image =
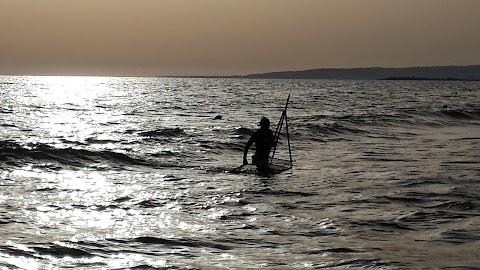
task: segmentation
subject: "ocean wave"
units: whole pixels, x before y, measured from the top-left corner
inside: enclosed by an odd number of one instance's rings
[[[456,119],[464,119],[468,120],[473,119],[480,119],[480,110],[462,110],[453,109],[449,110],[441,110],[435,114],[441,117],[444,117]]]
[[[19,222],[14,219],[13,218],[0,216],[0,225],[8,224],[13,223],[21,223],[23,222]]]
[[[1,108],[0,111],[0,113],[10,114],[14,113],[14,110],[12,109],[5,108]]]
[[[70,257],[75,258],[86,257],[90,257],[94,256],[93,254],[85,250],[78,248],[68,247],[56,244],[51,244],[47,246],[35,246],[31,248],[36,251],[36,253],[40,254],[41,255],[47,255],[55,257]]]
[[[373,268],[377,269],[392,268],[395,266],[398,266],[399,263],[395,262],[391,262],[385,261],[378,259],[352,259],[348,260],[341,260],[340,262],[330,263],[325,263],[318,267],[318,269],[321,268],[327,269],[344,268]]]
[[[237,134],[242,135],[250,135],[254,133],[254,131],[248,128],[240,127],[235,130]]]
[[[165,128],[157,129],[149,131],[139,132],[138,135],[148,137],[160,137],[158,136],[167,137],[178,137],[186,135],[185,131],[183,129],[176,127],[178,128]]]
[[[340,136],[343,139],[348,140],[348,136],[351,135],[367,134],[370,132],[365,129],[360,127],[352,127],[338,123],[318,123],[320,124],[312,123],[308,123],[301,125],[296,125],[290,132],[292,138],[302,139],[303,138],[307,138],[310,140],[323,141],[327,141],[332,140],[332,137],[336,137]]]
[[[399,111],[387,113],[372,113],[358,114],[336,115],[316,115],[291,117],[291,133],[297,136],[305,136],[310,139],[314,139],[320,136],[363,135],[367,136],[373,132],[372,130],[377,128],[374,132],[377,133],[386,127],[390,127],[435,126],[452,126],[466,124],[479,124],[480,116],[480,110],[476,109],[451,109],[429,110],[410,110]]]
[[[258,190],[254,190],[247,192],[256,195],[262,195],[267,194],[271,196],[295,196],[304,197],[315,196],[316,194],[317,193],[309,192],[290,191],[284,190],[276,190],[269,188],[266,188]]]
[[[419,227],[427,228],[440,221],[444,222],[453,222],[459,220],[465,219],[467,216],[464,214],[453,212],[440,210],[436,211],[416,211],[398,218],[398,222],[409,224],[412,226]]]
[[[35,258],[38,256],[36,256],[34,251],[30,249],[21,249],[16,247],[5,245],[4,246],[0,245],[0,254],[2,254],[2,253],[10,256],[28,258]],[[16,269],[13,267],[11,268],[7,268],[10,269]]]
[[[445,241],[452,243],[458,244],[462,244],[475,242],[480,240],[480,230],[478,229],[469,230],[459,229],[452,229],[441,233],[442,240]]]
[[[366,220],[352,221],[350,222],[350,226],[354,228],[359,227],[366,227],[373,228],[377,231],[381,231],[381,232],[390,234],[394,234],[405,231],[413,230],[415,230],[410,227],[404,224],[402,224],[397,220],[383,220],[379,219],[381,220]]]
[[[162,238],[147,236],[139,237],[132,239],[107,239],[108,241],[126,244],[130,244],[131,245],[136,243],[139,244],[149,244],[166,246],[171,248],[180,247],[206,248],[218,249],[223,250],[229,250],[233,248],[224,244],[216,243],[208,241],[202,241],[194,239],[183,238],[179,239],[170,239]]]
[[[27,165],[44,170],[57,171],[67,168],[90,168],[98,170],[107,170],[111,169],[130,170],[134,167],[140,166],[144,167],[155,168],[201,169],[199,165],[192,164],[191,159],[195,160],[197,153],[188,153],[182,152],[164,151],[156,153],[145,153],[141,156],[107,150],[97,150],[68,147],[63,147],[59,148],[47,144],[39,143],[24,145],[18,143],[14,141],[0,141],[0,169],[15,167],[22,167]]]
[[[136,165],[148,165],[145,160],[134,158],[126,154],[110,151],[95,151],[83,149],[69,148],[58,148],[45,144],[40,143],[36,144],[22,145],[13,141],[0,141],[0,160],[6,161],[6,164],[19,166],[23,163],[28,163],[34,161],[40,161],[55,162],[61,164],[73,166],[83,166],[95,163],[109,162]]]
[[[433,206],[429,206],[428,208],[442,208],[455,210],[459,210],[463,211],[472,210],[476,208],[474,204],[472,202],[468,201],[447,201],[449,202],[445,202],[437,204]]]
[[[86,143],[91,144],[106,144],[113,143],[111,144],[119,143],[122,141],[110,139],[105,139],[91,138],[87,138],[85,141]],[[75,143],[79,144],[77,143],[79,142],[66,141],[64,139],[64,142]]]

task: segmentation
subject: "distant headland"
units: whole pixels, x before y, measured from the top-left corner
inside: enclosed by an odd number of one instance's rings
[[[480,81],[480,65],[471,65],[469,66],[441,66],[419,67],[393,68],[369,67],[371,68],[330,68],[314,69],[298,71],[285,71],[264,73],[244,75],[224,76],[230,78],[278,79],[330,79],[353,80],[428,80],[463,81]]]

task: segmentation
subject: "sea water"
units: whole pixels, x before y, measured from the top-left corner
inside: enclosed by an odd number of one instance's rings
[[[480,262],[480,83],[451,81],[377,81],[154,78],[68,77],[18,77],[2,76],[0,82],[0,269],[314,269],[478,269]],[[228,172],[241,164],[244,146],[262,116],[269,117],[275,129],[289,93],[291,97],[287,113],[294,169],[275,175],[233,174]],[[284,154],[289,150],[283,142],[277,151]]]

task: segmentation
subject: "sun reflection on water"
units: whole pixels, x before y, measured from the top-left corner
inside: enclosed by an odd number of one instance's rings
[[[188,196],[188,193],[170,193],[162,191],[149,190],[136,182],[141,183],[146,178],[150,179],[152,175],[138,176],[132,179],[128,189],[117,181],[113,173],[84,170],[62,170],[55,172],[49,172],[30,167],[24,167],[11,173],[10,177],[29,179],[26,183],[26,188],[31,190],[24,201],[22,215],[30,224],[34,224],[35,230],[28,229],[24,232],[39,239],[46,237],[48,231],[56,231],[56,240],[81,241],[88,239],[122,239],[138,237],[151,234],[160,235],[165,238],[202,234],[211,234],[215,232],[214,221],[227,213],[223,209],[212,209],[210,216],[186,215],[181,201],[182,197]],[[162,180],[161,175],[157,175],[158,181]]]
[[[32,77],[33,83],[37,84],[39,93],[37,94],[45,104],[68,104],[80,106],[84,106],[105,94],[107,94],[113,90],[111,86],[110,86],[114,78],[104,77],[88,77],[66,76],[47,76],[45,77]]]
[[[45,137],[62,139],[72,141],[83,141],[101,135],[105,138],[112,137],[104,134],[112,130],[111,123],[121,123],[124,119],[122,100],[122,96],[129,95],[124,90],[119,89],[117,79],[109,77],[86,77],[64,76],[43,76],[39,77],[25,77],[25,84],[30,86],[26,90],[19,93],[16,98],[21,99],[23,103],[35,108],[22,118],[28,128],[39,130],[47,133]],[[112,103],[112,95],[119,98],[113,99],[116,103]],[[62,145],[61,141],[56,143]]]

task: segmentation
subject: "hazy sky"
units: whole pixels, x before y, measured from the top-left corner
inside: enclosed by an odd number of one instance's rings
[[[238,74],[331,67],[369,67],[373,66],[390,67],[480,64],[480,0],[0,0],[0,74],[80,74],[113,75],[212,75]]]

